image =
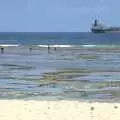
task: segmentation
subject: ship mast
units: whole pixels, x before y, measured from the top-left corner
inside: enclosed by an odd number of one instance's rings
[[[93,26],[94,24],[95,28],[98,24],[98,22],[95,18]]]

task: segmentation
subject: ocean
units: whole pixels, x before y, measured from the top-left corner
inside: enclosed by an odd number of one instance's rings
[[[37,97],[53,96],[57,98],[64,99],[91,100],[120,100],[120,33],[109,33],[99,34],[75,32],[63,32],[59,33],[55,32],[27,32],[0,32],[0,48],[1,52],[0,57],[0,99],[21,99]]]
[[[45,45],[49,44],[66,45],[113,45],[111,44],[116,45],[120,44],[120,33],[118,32],[113,33],[97,34],[92,33],[88,32],[39,32],[41,33],[37,32],[1,32],[0,35],[0,43],[3,44],[11,44],[34,45]]]

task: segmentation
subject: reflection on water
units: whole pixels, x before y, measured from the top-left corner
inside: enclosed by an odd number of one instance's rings
[[[60,96],[68,98],[85,99],[103,99],[120,98],[120,60],[120,53],[115,51],[111,49],[107,50],[99,49],[95,49],[67,48],[57,48],[56,50],[52,49],[48,55],[47,48],[40,48],[34,47],[30,53],[30,55],[27,47],[17,47],[11,48],[7,47],[9,48],[5,48],[5,53],[0,55],[0,98],[22,98],[34,96],[45,96],[49,95],[54,96]],[[119,51],[119,49],[116,50]]]

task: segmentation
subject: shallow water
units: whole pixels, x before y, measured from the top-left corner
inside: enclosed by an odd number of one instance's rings
[[[117,52],[112,48],[107,49],[100,48],[96,48],[80,47],[61,48],[57,47],[56,51],[52,48],[50,48],[50,54],[45,46],[44,48],[35,46],[33,46],[31,53],[28,46],[20,46],[16,47],[5,47],[4,54],[0,54],[0,98],[12,99],[15,98],[23,98],[37,96],[57,96],[65,98],[86,99],[115,99],[113,98],[120,99],[120,61],[120,49],[117,47]]]

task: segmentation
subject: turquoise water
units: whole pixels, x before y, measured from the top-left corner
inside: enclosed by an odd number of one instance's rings
[[[21,99],[29,97],[40,96],[58,96],[66,99],[70,98],[79,99],[100,99],[98,100],[119,99],[120,97],[120,49],[119,42],[120,34],[100,34],[96,35],[88,33],[58,33],[60,34],[54,33],[40,33],[38,36],[38,33],[29,33],[29,35],[24,33],[0,33],[0,46],[4,48],[4,53],[0,55],[0,98],[3,99],[15,99],[13,98]],[[50,46],[50,52],[48,49],[48,43]],[[33,48],[30,52],[29,48]],[[116,40],[112,41],[113,37]]]

